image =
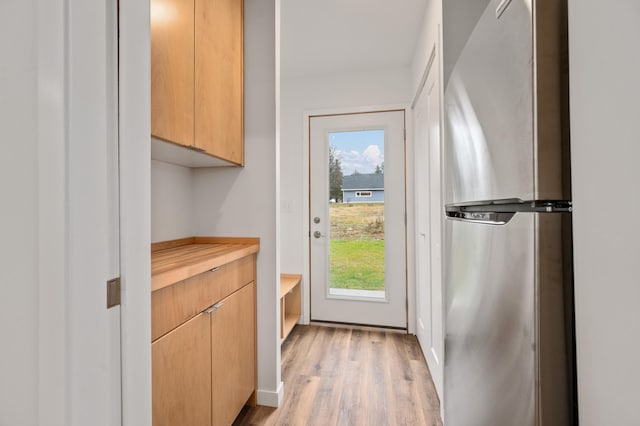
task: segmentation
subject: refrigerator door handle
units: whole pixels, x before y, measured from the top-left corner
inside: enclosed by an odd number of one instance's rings
[[[495,225],[505,225],[510,221],[515,214],[515,212],[479,212],[456,210],[449,210],[445,212],[448,219],[484,224]]]
[[[447,219],[495,225],[503,225],[509,222],[516,213],[571,213],[573,210],[571,200],[539,200],[525,201],[511,199],[507,200],[496,200],[487,202],[452,204],[444,206]]]

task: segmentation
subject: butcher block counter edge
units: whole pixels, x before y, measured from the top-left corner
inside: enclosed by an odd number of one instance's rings
[[[255,253],[259,252],[259,238],[215,237],[190,237],[181,239],[154,243],[151,244],[151,290],[155,291],[174,284],[209,270],[213,269]]]

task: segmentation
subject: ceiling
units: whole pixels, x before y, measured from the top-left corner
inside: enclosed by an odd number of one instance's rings
[[[286,78],[294,78],[313,75],[409,66],[423,21],[427,0],[281,0],[281,75]]]

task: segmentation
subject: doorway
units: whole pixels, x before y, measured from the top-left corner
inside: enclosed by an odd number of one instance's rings
[[[407,329],[406,296],[405,114],[403,110],[391,111],[309,116],[309,230],[311,320],[398,328]]]

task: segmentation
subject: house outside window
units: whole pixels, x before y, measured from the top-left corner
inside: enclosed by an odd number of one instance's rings
[[[384,203],[384,173],[372,173],[370,174],[356,174],[343,176],[342,187],[342,202],[347,203]]]

